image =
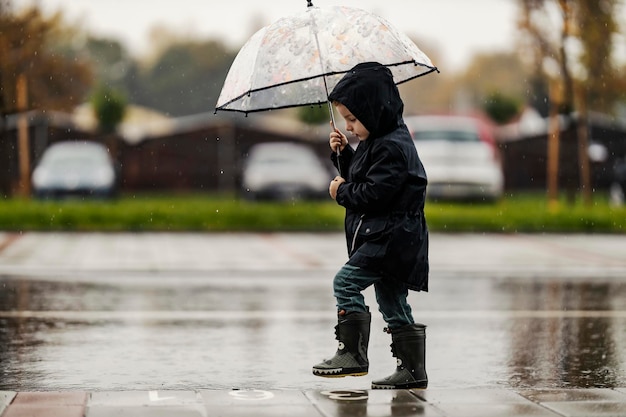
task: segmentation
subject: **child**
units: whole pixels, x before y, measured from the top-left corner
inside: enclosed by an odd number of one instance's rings
[[[372,382],[372,389],[427,388],[427,378],[425,370],[425,326],[414,322],[410,306],[407,301],[408,290],[428,291],[428,231],[424,215],[424,208],[427,177],[409,132],[403,121],[403,103],[389,69],[378,63],[368,62],[356,66],[341,79],[328,98],[346,123],[346,129],[359,139],[358,147],[354,151],[348,144],[346,136],[333,126],[329,142],[333,153],[332,160],[344,177],[337,176],[330,183],[329,190],[330,196],[346,209],[345,229],[349,259],[336,275],[333,283],[338,312],[338,323],[335,329],[339,345],[334,357],[313,366],[313,374],[324,377],[360,376],[368,373],[367,349],[369,340],[371,316],[361,291],[374,284],[378,307],[387,325],[385,329],[392,337],[392,353],[397,359],[397,370],[387,378]],[[341,152],[341,158],[336,157],[337,147]]]

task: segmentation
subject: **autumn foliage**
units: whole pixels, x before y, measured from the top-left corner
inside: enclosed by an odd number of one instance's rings
[[[37,8],[32,8],[17,14],[12,13],[9,4],[0,1],[0,112],[5,114],[17,111],[16,87],[19,76],[25,76],[28,84],[28,109],[41,109],[70,110],[83,101],[90,88],[92,77],[89,64],[74,53],[58,47],[60,39],[67,34],[61,24],[61,18],[58,14],[46,19]]]

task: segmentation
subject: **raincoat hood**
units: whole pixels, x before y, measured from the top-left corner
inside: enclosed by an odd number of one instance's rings
[[[339,81],[329,96],[331,102],[338,102],[345,106],[364,126],[370,132],[369,139],[379,137],[387,134],[399,127],[402,123],[403,104],[397,87],[394,82],[392,73],[388,68],[377,62],[368,62],[356,65]]]

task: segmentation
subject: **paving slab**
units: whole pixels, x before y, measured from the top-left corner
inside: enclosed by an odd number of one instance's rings
[[[452,404],[524,404],[531,402],[529,400],[508,389],[492,388],[473,388],[451,389],[438,389],[417,390],[412,390],[413,394],[425,401],[434,404],[439,404],[443,403]]]
[[[162,406],[170,406],[193,405],[203,404],[201,397],[194,391],[178,391],[172,390],[162,391],[155,390],[151,391],[109,391],[95,392],[91,393],[88,404],[90,407],[95,406],[143,406],[147,407]]]
[[[143,417],[177,416],[186,417],[207,417],[207,412],[201,397],[194,391],[178,391],[172,390],[164,391],[154,390],[152,391],[125,391],[119,392],[111,391],[95,392],[90,395],[86,417],[109,417],[120,416]]]
[[[8,406],[16,395],[16,392],[10,391],[0,391],[0,416],[2,413]]]
[[[251,389],[247,390],[203,390],[199,392],[204,402],[210,416],[241,417],[253,415],[259,417],[269,416],[276,417],[321,417],[322,415],[318,410],[301,391],[293,390],[266,390]]]
[[[498,417],[502,416],[515,417],[555,417],[556,414],[510,390],[504,389],[466,388],[468,389],[441,389],[413,390],[413,394],[431,404],[445,415],[449,417]]]
[[[38,405],[61,406],[79,405],[83,406],[87,403],[88,393],[80,391],[72,391],[70,392],[65,391],[61,392],[19,392],[13,401],[13,405]]]
[[[311,403],[302,391],[296,390],[270,390],[248,389],[234,389],[232,390],[200,390],[199,395],[205,403],[213,405],[226,406],[257,406],[266,404],[285,405],[305,405]]]
[[[16,395],[10,405],[2,415],[2,417],[28,417],[32,416],[43,417],[83,417],[85,414],[85,406],[88,395],[86,392],[21,392]]]
[[[538,405],[530,403],[526,404],[513,403],[503,404],[476,404],[447,403],[443,404],[438,404],[437,407],[447,417],[539,417],[562,417],[562,415],[551,411]]]
[[[117,407],[111,406],[96,406],[88,409],[84,417],[175,417],[207,417],[206,410],[200,409],[195,409],[187,407],[165,406],[158,407],[126,406]]]
[[[566,417],[622,417],[626,416],[626,403],[618,402],[593,402],[551,402],[543,403],[542,405],[554,411],[560,415]]]
[[[594,388],[580,389],[575,388],[571,389],[533,389],[517,390],[520,395],[530,400],[538,403],[555,402],[579,402],[583,401],[600,402],[626,402],[626,392],[619,392],[620,390],[615,390],[607,388]]]
[[[210,406],[207,411],[209,417],[273,417],[326,417],[312,405],[302,406],[304,405],[263,405],[255,407],[233,406]]]
[[[324,415],[329,417],[342,416],[366,416],[370,417],[395,415],[408,416],[443,416],[443,414],[434,407],[426,403],[406,390],[327,390],[323,391],[305,391],[306,395],[310,400]]]
[[[520,395],[533,401],[548,409],[567,417],[622,416],[626,416],[626,393],[621,389],[616,390],[605,388],[591,388],[587,389],[537,389],[523,390],[519,391]]]

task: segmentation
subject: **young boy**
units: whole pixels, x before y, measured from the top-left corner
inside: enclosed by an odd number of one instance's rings
[[[427,378],[425,370],[425,326],[414,322],[410,306],[407,301],[408,290],[428,291],[428,231],[424,215],[424,209],[427,177],[409,132],[403,121],[403,103],[389,69],[378,63],[370,62],[357,65],[342,78],[328,98],[345,121],[346,130],[358,138],[359,143],[355,151],[349,145],[346,136],[333,126],[329,141],[333,153],[332,160],[344,177],[338,176],[331,181],[329,189],[330,196],[346,209],[345,230],[349,259],[336,275],[333,283],[338,312],[338,323],[335,329],[339,345],[334,357],[313,366],[313,374],[324,377],[360,376],[367,374],[369,362],[367,356],[371,316],[361,291],[374,284],[378,307],[387,325],[385,329],[392,337],[392,353],[397,359],[397,370],[388,377],[372,382],[372,389],[427,388]],[[336,152],[339,147],[342,156],[337,159]]]

